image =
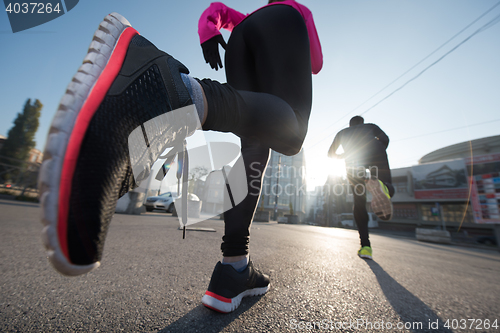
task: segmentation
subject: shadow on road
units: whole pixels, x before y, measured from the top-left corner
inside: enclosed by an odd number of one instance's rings
[[[495,249],[485,248],[479,250],[484,250],[491,251],[491,253],[486,254],[475,251],[476,252],[467,251],[467,248],[458,248],[451,246],[450,248],[446,245],[440,245],[424,242],[416,242],[417,245],[441,251],[444,251],[456,254],[456,253],[460,252],[460,255],[465,255],[493,261],[500,262],[500,258],[493,258],[489,255],[495,254]]]
[[[247,311],[261,299],[264,295],[244,298],[237,310],[228,314],[222,314],[209,309],[202,305],[198,306],[182,317],[165,328],[159,331],[160,333],[175,332],[207,332],[205,333],[220,332],[227,326],[242,314]]]
[[[376,262],[372,260],[365,260],[367,264],[374,273],[383,292],[390,304],[400,317],[403,323],[422,323],[422,329],[417,329],[418,326],[407,331],[416,332],[454,332],[444,327],[445,322],[424,303],[395,280]],[[434,326],[436,322],[438,323],[438,328]]]

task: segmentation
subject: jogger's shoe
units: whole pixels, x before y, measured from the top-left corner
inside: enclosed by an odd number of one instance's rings
[[[389,221],[392,217],[393,211],[393,207],[388,189],[384,183],[379,180],[375,177],[371,177],[366,183],[367,190],[372,194],[371,206],[373,211],[381,220],[385,221]]]
[[[119,14],[113,13],[105,18],[95,33],[84,61],[68,86],[51,125],[44,153],[44,158],[39,177],[39,185],[44,228],[42,236],[50,261],[59,272],[68,275],[77,275],[85,273],[99,266],[108,227],[119,197],[136,186],[141,179],[134,179],[129,153],[129,135],[140,127],[144,133],[143,139],[148,142],[144,123],[169,112],[192,104],[187,90],[182,81],[180,73],[189,73],[188,69],[169,55],[159,50],[130,26],[129,22]],[[168,143],[163,135],[163,142],[148,151],[150,160],[156,160]],[[158,124],[158,131],[162,131],[165,124]],[[170,137],[175,135],[175,130],[170,129]]]
[[[240,304],[243,297],[250,296],[264,295],[269,290],[270,284],[269,277],[254,268],[251,260],[247,267],[243,272],[239,273],[230,265],[225,265],[220,262],[215,266],[208,289],[202,299],[202,303],[207,307],[213,310],[223,313],[228,313],[234,311]]]
[[[365,259],[372,259],[372,251],[371,247],[367,246],[363,247],[362,246],[358,252],[358,256]]]

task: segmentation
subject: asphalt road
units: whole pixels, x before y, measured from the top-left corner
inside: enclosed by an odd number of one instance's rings
[[[374,251],[374,261],[366,261],[357,257],[358,237],[354,230],[298,225],[255,223],[252,228],[251,258],[259,269],[271,276],[271,288],[267,295],[245,299],[235,312],[225,315],[214,312],[201,305],[201,298],[207,287],[214,266],[221,257],[219,247],[223,229],[223,221],[209,220],[194,226],[212,228],[215,232],[189,231],[184,241],[176,219],[165,213],[149,213],[141,216],[115,215],[107,238],[102,266],[87,275],[69,278],[58,274],[49,264],[40,241],[39,204],[0,200],[0,270],[0,331],[39,332],[249,332],[354,331],[437,332],[500,332],[500,254],[496,251],[426,243],[391,235],[373,234],[371,238]],[[451,328],[444,327],[447,320]],[[498,328],[492,328],[496,321]]]

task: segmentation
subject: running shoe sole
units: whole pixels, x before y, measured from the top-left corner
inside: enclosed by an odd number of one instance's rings
[[[144,124],[169,112],[192,104],[179,73],[189,73],[188,69],[169,55],[159,50],[136,31],[124,17],[114,12],[105,18],[95,33],[84,61],[68,86],[50,128],[39,177],[39,183],[43,228],[42,237],[50,261],[57,270],[63,274],[72,276],[87,273],[99,266],[109,223],[114,212],[118,198],[137,185],[130,162],[128,136],[139,128],[147,142]],[[157,149],[150,158],[155,161],[160,153],[162,145],[156,145]],[[159,132],[164,127],[162,123],[156,126]]]
[[[202,303],[208,308],[221,313],[228,313],[233,311],[238,308],[243,298],[249,296],[256,296],[265,294],[270,289],[270,284],[269,277],[254,268],[252,261],[250,261],[246,269],[241,272],[236,271],[232,266],[223,264],[219,261],[215,267],[208,287],[206,292],[202,298]]]
[[[389,221],[392,218],[393,210],[392,202],[383,191],[380,184],[379,180],[375,178],[376,179],[370,179],[366,182],[366,186],[368,190],[372,195],[371,206],[374,213],[381,219],[385,221]]]
[[[368,255],[364,255],[358,254],[359,257],[364,259],[368,259],[372,260],[372,256]]]
[[[39,178],[40,199],[42,208],[42,222],[45,226],[42,232],[42,239],[50,261],[59,272],[70,276],[83,274],[99,267],[100,261],[87,265],[74,265],[68,259],[67,246],[65,234],[67,227],[65,220],[68,214],[69,196],[71,189],[71,180],[78,155],[79,148],[89,122],[121,68],[130,40],[138,33],[125,18],[116,13],[112,13],[103,20],[94,35],[87,54],[78,70],[67,87],[66,93],[62,98],[49,131]]]
[[[371,247],[363,247],[358,251],[358,255],[360,258],[367,259],[372,259],[372,255],[370,254],[362,254],[363,249],[367,248],[369,249],[363,252],[368,252],[368,253],[372,252]]]
[[[205,294],[202,298],[202,302],[206,307],[218,312],[223,313],[228,313],[233,311],[240,306],[243,297],[256,296],[266,294],[270,287],[270,283],[266,287],[256,288],[245,291],[233,298],[225,298],[207,290]]]

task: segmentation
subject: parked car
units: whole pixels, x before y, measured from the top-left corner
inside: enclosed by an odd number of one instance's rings
[[[162,210],[167,212],[172,213],[174,209],[174,201],[178,196],[176,192],[166,192],[157,196],[148,197],[144,205],[148,212],[155,210]]]
[[[356,228],[357,228],[355,223],[354,218],[352,213],[343,213],[341,214],[340,215],[340,224],[345,227]],[[378,219],[375,213],[368,213],[369,217],[368,226],[368,228],[378,228]]]

